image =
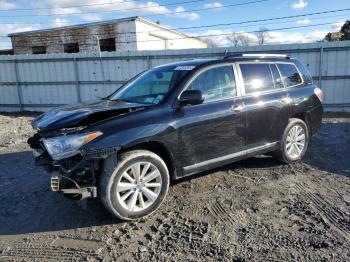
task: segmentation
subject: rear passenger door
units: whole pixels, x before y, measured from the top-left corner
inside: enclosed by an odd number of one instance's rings
[[[246,145],[248,150],[253,149],[262,149],[265,147],[273,146],[275,142],[280,140],[283,130],[287,123],[285,117],[289,110],[288,105],[288,99],[287,94],[277,67],[274,63],[260,62],[240,62],[238,66],[241,78],[242,93],[243,93],[242,97],[246,114]]]

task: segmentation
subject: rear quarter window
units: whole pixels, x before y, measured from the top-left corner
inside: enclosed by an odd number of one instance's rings
[[[305,67],[303,63],[302,64],[299,60],[295,60],[294,62],[295,64],[298,68],[302,75],[304,82],[308,84],[312,84],[313,82],[312,76],[311,75],[307,68]]]
[[[277,64],[278,67],[282,76],[282,80],[285,86],[285,87],[289,87],[299,85],[302,83],[302,79],[300,75],[298,70],[294,64]]]

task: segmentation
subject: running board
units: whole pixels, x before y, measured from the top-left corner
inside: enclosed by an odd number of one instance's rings
[[[209,166],[213,164],[222,162],[232,160],[259,152],[267,149],[274,148],[278,143],[279,142],[274,142],[272,143],[268,143],[264,145],[248,149],[235,153],[208,160],[188,166],[184,167],[185,172],[190,172],[206,167],[204,166]]]

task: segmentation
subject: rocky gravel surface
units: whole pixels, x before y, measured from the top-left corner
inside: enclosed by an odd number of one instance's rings
[[[291,165],[281,165],[265,155],[242,161],[178,181],[171,186],[166,201],[156,213],[147,218],[132,222],[124,222],[114,219],[102,206],[98,200],[72,201],[49,191],[49,176],[41,168],[34,166],[31,153],[25,142],[32,132],[30,124],[33,115],[0,115],[0,261],[170,261],[350,261],[350,118],[326,118],[321,128],[312,139],[308,153],[303,162]]]

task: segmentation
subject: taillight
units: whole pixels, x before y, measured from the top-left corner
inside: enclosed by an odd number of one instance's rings
[[[315,95],[316,95],[321,102],[323,102],[324,97],[323,92],[320,88],[316,87],[314,90]]]

